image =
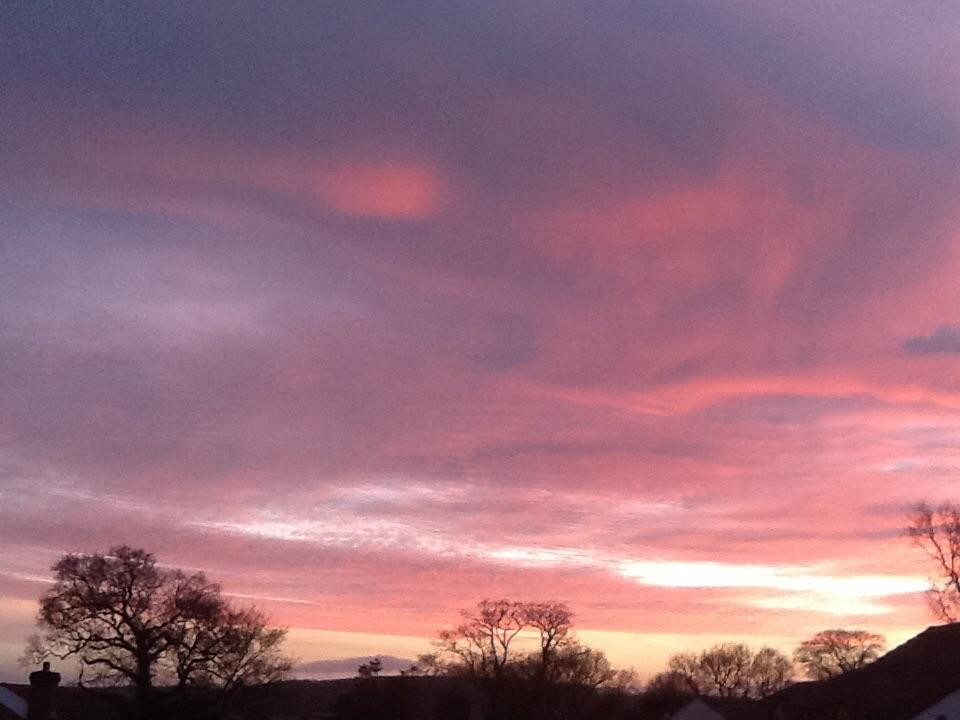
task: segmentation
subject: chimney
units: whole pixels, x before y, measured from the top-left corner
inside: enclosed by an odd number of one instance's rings
[[[27,720],[49,720],[52,716],[52,704],[54,692],[59,684],[61,677],[59,673],[50,672],[50,662],[43,662],[42,670],[32,672],[29,677],[31,687],[27,715]]]

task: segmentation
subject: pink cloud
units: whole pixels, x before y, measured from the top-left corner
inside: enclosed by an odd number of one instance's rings
[[[434,173],[423,167],[415,165],[389,164],[346,164],[328,172],[320,171],[318,182],[319,193],[330,206],[348,215],[366,217],[412,219],[429,217],[436,208],[439,193],[438,180]]]

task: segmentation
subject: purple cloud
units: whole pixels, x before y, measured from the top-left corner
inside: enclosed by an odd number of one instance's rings
[[[943,354],[953,354],[960,353],[960,328],[948,325],[942,325],[929,335],[912,337],[905,342],[904,347],[908,353],[916,355]]]

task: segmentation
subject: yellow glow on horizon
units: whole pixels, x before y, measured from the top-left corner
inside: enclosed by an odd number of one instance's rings
[[[580,629],[575,633],[582,643],[604,652],[615,667],[636,670],[644,681],[665,669],[670,656],[682,652],[697,652],[725,642],[741,642],[756,650],[763,646],[773,647],[789,655],[807,635],[772,635],[760,632],[756,634],[730,633],[664,633]],[[288,650],[304,663],[318,659],[333,659],[390,655],[415,660],[418,654],[432,651],[431,638],[413,636],[292,628],[288,636]],[[888,650],[901,644],[917,634],[919,629],[902,629],[885,632]]]

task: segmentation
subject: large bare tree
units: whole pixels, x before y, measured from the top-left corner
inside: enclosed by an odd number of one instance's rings
[[[912,517],[907,533],[914,541],[933,561],[934,570],[928,595],[929,604],[935,615],[944,622],[955,622],[960,620],[960,507],[950,502],[946,502],[934,508],[924,502],[918,505]]]
[[[133,689],[133,702],[125,708],[131,717],[150,719],[172,716],[180,718],[199,716],[221,703],[228,692],[238,686],[276,680],[288,670],[291,662],[280,653],[285,631],[268,627],[264,616],[258,610],[232,607],[224,598],[218,585],[208,582],[202,573],[190,574],[158,566],[153,555],[140,549],[117,545],[105,554],[66,554],[53,567],[55,582],[41,598],[37,624],[45,633],[32,639],[27,656],[77,659],[81,667],[80,684],[88,688],[127,686]]]
[[[461,623],[451,629],[440,631],[438,643],[439,653],[437,657],[425,658],[427,668],[443,661],[460,672],[480,676],[500,676],[512,661],[522,662],[529,666],[531,660],[535,660],[543,678],[550,681],[558,672],[559,656],[562,650],[575,642],[572,633],[573,614],[565,604],[556,602],[521,602],[504,599],[484,599],[473,609],[461,610]],[[538,649],[534,658],[527,653],[517,651],[515,644],[521,636],[526,642],[535,638]]]
[[[803,667],[808,677],[815,680],[821,680],[836,676],[863,667],[877,659],[884,652],[885,640],[883,636],[865,631],[855,631],[839,629],[832,629],[819,632],[811,638],[802,642],[793,655],[797,664]]]

